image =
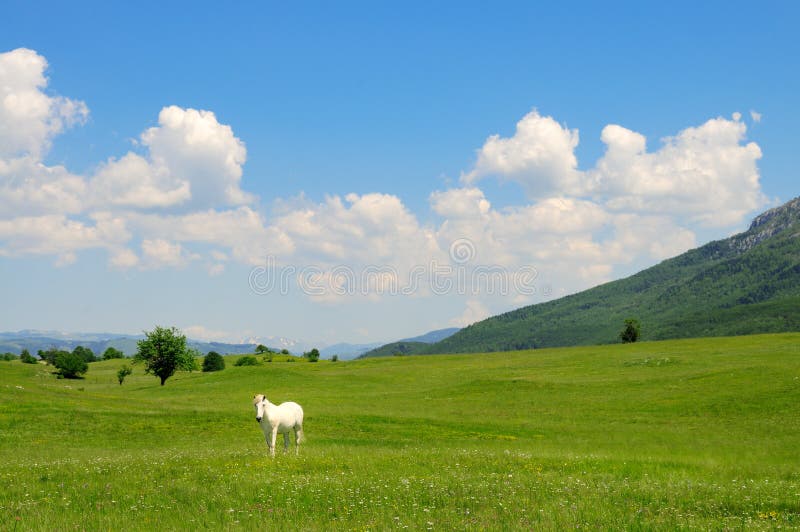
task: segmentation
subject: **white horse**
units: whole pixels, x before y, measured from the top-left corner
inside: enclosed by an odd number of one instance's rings
[[[276,438],[278,433],[284,434],[284,452],[288,451],[289,443],[289,432],[294,429],[296,453],[299,453],[299,446],[304,439],[302,426],[304,414],[301,406],[293,402],[286,402],[279,405],[273,405],[262,393],[254,396],[253,403],[256,410],[256,419],[259,423],[264,434],[271,456],[275,455]]]

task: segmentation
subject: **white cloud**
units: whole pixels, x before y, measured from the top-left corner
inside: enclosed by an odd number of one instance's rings
[[[139,257],[131,250],[127,248],[120,248],[112,251],[109,261],[113,267],[124,270],[139,265]]]
[[[313,263],[332,264],[346,260],[350,263],[371,264],[391,262],[398,264],[409,264],[430,256],[431,252],[437,248],[432,230],[421,227],[417,219],[397,197],[389,194],[349,194],[343,199],[339,196],[328,196],[323,203],[315,204],[304,201],[300,205],[277,216],[270,225],[272,229],[286,236],[294,246],[293,254]]]
[[[611,210],[689,217],[691,221],[709,227],[725,227],[741,222],[745,215],[767,203],[761,191],[757,163],[761,156],[761,149],[753,142],[744,144],[746,125],[740,121],[715,118],[697,127],[686,128],[675,136],[664,139],[664,145],[656,152],[647,152],[645,138],[639,134],[617,125],[605,126],[600,138],[607,146],[607,151],[590,174],[595,185],[595,193],[607,199],[606,204]]]
[[[36,160],[33,156],[27,155],[7,160],[0,159],[0,202],[3,207],[0,211],[0,217],[31,216],[56,213],[71,214],[79,213],[83,210],[87,188],[86,181],[81,177],[72,174],[62,166],[49,167]]]
[[[456,327],[465,327],[479,321],[481,321],[491,316],[490,312],[478,299],[470,299],[466,302],[466,306],[462,314],[450,320],[449,325]]]
[[[538,111],[533,110],[518,122],[514,136],[509,138],[502,138],[496,134],[489,137],[478,152],[477,162],[471,171],[461,175],[461,181],[468,185],[488,176],[494,176],[520,183],[531,198],[545,197],[554,195],[579,193],[583,190],[582,175],[577,169],[577,160],[574,151],[579,142],[579,130],[571,130],[555,121],[552,117],[539,115]]]
[[[752,119],[754,123],[760,123],[762,119],[762,114],[754,110],[751,110],[750,113],[751,119]]]
[[[278,256],[288,256],[294,251],[292,239],[279,228],[267,226],[263,217],[249,207],[243,206],[239,208],[219,211],[212,209],[178,215],[164,215],[133,213],[128,214],[131,225],[145,238],[156,239],[160,238],[178,242],[206,244],[222,247],[231,251],[232,256],[240,262],[253,265],[262,264],[267,255]],[[217,262],[224,260],[217,255],[211,255]],[[221,253],[218,249],[214,253]]]
[[[141,135],[142,143],[149,148],[151,158],[156,166],[166,168],[173,177],[190,183],[193,207],[204,208],[223,205],[239,205],[251,203],[255,198],[241,189],[242,167],[246,159],[246,150],[243,142],[234,135],[230,126],[218,123],[214,112],[169,106],[162,109],[159,115],[159,126],[148,129]]]
[[[111,159],[100,167],[92,180],[92,189],[95,204],[102,206],[126,206],[142,208],[159,207],[166,207],[183,203],[191,197],[189,182],[174,178],[166,167],[155,165],[141,156],[130,152],[118,160]]]
[[[200,257],[185,250],[181,244],[172,242],[162,239],[144,239],[141,245],[143,257],[143,266],[146,268],[151,268],[155,269],[163,267],[183,268],[190,262]]]
[[[148,151],[147,158],[131,152],[119,159],[111,159],[99,168],[92,181],[96,202],[140,208],[182,206],[186,208],[201,209],[220,206],[233,206],[252,203],[255,197],[240,188],[243,165],[247,157],[244,143],[234,135],[230,126],[218,123],[214,112],[169,106],[162,109],[159,115],[159,125],[145,130],[141,136],[141,143]]]
[[[116,247],[128,240],[130,235],[123,220],[106,213],[99,213],[92,216],[95,225],[90,225],[84,222],[70,219],[63,215],[47,215],[35,217],[20,217],[10,220],[0,220],[0,241],[5,241],[5,246],[0,249],[0,255],[7,256],[42,255],[56,255],[68,257],[70,253],[81,250],[95,248]]]
[[[88,108],[83,102],[62,97],[50,96],[45,91],[48,81],[44,73],[48,66],[46,59],[31,49],[20,48],[9,52],[0,53],[0,159],[30,155],[37,160],[49,149],[52,138],[68,127],[85,121],[88,115]]]

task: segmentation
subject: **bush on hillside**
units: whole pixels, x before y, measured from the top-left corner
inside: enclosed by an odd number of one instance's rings
[[[125,364],[118,370],[117,375],[118,380],[120,385],[122,385],[125,379],[128,375],[132,374],[132,369],[129,365]]]
[[[225,369],[225,362],[223,357],[218,353],[214,351],[209,351],[211,352],[207,353],[203,360],[202,367],[202,372],[207,372],[220,371]]]
[[[234,366],[253,366],[258,365],[258,360],[254,357],[249,355],[240,358],[235,362]]]

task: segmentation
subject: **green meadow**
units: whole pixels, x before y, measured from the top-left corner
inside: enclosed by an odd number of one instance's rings
[[[343,362],[274,361],[251,367],[233,367],[234,357],[227,357],[227,369],[214,373],[178,373],[163,386],[137,366],[121,387],[114,376],[122,361],[93,362],[84,380],[58,380],[47,366],[0,361],[0,530],[278,530],[359,530],[655,529],[800,528],[800,334],[779,334],[484,354],[385,358]],[[299,453],[270,458],[250,400],[255,393],[265,393],[273,403],[294,399],[304,407],[306,442]]]

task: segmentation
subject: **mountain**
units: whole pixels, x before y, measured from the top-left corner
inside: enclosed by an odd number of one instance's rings
[[[320,349],[321,358],[329,359],[336,354],[339,360],[350,360],[358,358],[367,352],[381,345],[380,343],[358,344],[342,343],[337,343]]]
[[[723,240],[714,241],[623,279],[555,300],[522,308],[478,322],[425,349],[425,353],[479,352],[573,345],[615,343],[626,318],[636,318],[642,323],[642,339],[650,340],[674,338],[749,334],[800,330],[800,197],[756,217],[747,231]]]
[[[143,339],[144,335],[126,335],[110,333],[66,333],[55,331],[24,330],[15,332],[0,332],[0,352],[11,352],[17,354],[26,348],[33,354],[40,350],[54,348],[72,351],[78,344],[91,349],[99,357],[108,347],[115,347],[130,357],[137,352],[137,341]],[[246,343],[237,344],[233,343],[207,342],[187,339],[187,345],[205,354],[209,351],[216,351],[222,354],[236,354],[251,353],[255,351],[256,344]]]
[[[440,341],[454,334],[460,330],[459,328],[449,328],[432,331],[416,337],[404,339],[375,348],[362,354],[359,358],[390,356],[398,354],[404,355],[419,354],[425,352],[428,348],[430,344]]]
[[[461,329],[453,326],[452,328],[448,328],[431,331],[419,336],[399,340],[402,342],[419,342],[428,344],[440,341],[454,334]]]

